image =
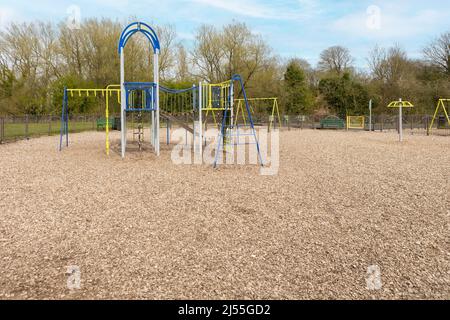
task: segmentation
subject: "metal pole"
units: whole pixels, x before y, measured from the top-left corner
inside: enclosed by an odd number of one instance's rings
[[[151,112],[151,143],[154,148],[155,146],[155,112],[153,109]]]
[[[188,144],[188,132],[185,128],[185,146],[189,145]],[[189,120],[187,115],[186,114],[185,119],[186,124],[187,124]]]
[[[402,108],[403,105],[401,97],[399,100],[400,104],[399,111],[399,141],[402,142],[403,140],[403,132],[402,111],[403,111]]]
[[[29,117],[27,114],[25,117],[25,138],[28,139],[29,131]]]
[[[199,152],[201,157],[202,163],[203,161],[203,131],[202,108],[203,110],[202,101],[202,82],[199,82],[199,88],[198,86],[199,96],[198,104],[199,120]]]
[[[154,55],[154,81],[156,85],[156,89],[155,100],[156,108],[155,135],[155,145],[156,155],[160,157],[160,140],[159,136],[160,132],[159,133],[160,124],[160,120],[159,99],[159,51],[160,50],[156,49]]]
[[[369,102],[369,130],[371,133],[372,129],[372,98]]]
[[[110,92],[106,91],[106,100],[105,111],[105,115],[107,123],[106,130],[106,136],[105,147],[107,156],[109,156],[109,151],[110,147],[109,140],[109,93]],[[113,121],[115,127],[117,128],[117,124],[115,123],[115,119],[113,118],[114,123]]]
[[[120,49],[120,68],[121,76],[120,74],[121,88],[121,154],[122,158],[125,158],[126,142],[126,115],[125,111],[126,105],[126,95],[124,83],[125,81],[125,77],[124,58],[125,60],[124,53],[124,49],[122,46]]]
[[[132,124],[133,138],[133,142],[135,141],[135,137],[134,132],[135,132],[134,117],[134,111],[132,114]]]
[[[61,119],[60,136],[60,142],[59,151],[62,151],[63,140],[63,136],[66,132],[66,122],[65,124],[66,118],[66,113],[67,103],[66,105],[67,99],[66,100],[67,94],[67,89],[65,86],[64,91],[62,107]]]
[[[167,133],[166,131],[167,138],[166,136],[167,141],[167,145],[171,144],[170,143],[170,123],[169,119],[166,119]]]
[[[5,122],[3,116],[0,121],[0,144],[2,144],[4,139],[4,130]]]

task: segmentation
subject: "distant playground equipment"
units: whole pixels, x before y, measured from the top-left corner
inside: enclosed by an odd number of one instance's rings
[[[234,75],[231,80],[218,84],[206,84],[206,94],[202,95],[205,84],[200,84],[200,119],[199,123],[202,123],[201,119],[204,105],[206,106],[206,118],[210,111],[213,116],[217,111],[221,111],[221,123],[218,138],[218,144],[216,151],[214,163],[214,168],[221,161],[224,154],[229,151],[230,147],[244,144],[247,145],[255,145],[258,155],[258,159],[261,166],[265,165],[261,155],[260,147],[256,132],[249,101],[246,92],[243,81],[240,75]],[[242,93],[243,97],[243,104],[245,108],[240,114],[235,112],[235,90]],[[253,142],[246,142],[246,137],[252,138]],[[241,120],[239,122],[239,115]]]
[[[434,124],[437,120],[438,124],[438,126],[437,124],[438,129],[444,129],[447,121],[447,125],[450,126],[450,115],[449,117],[450,111],[450,99],[439,99],[437,105],[436,109],[428,129],[428,134],[431,134],[433,129]],[[442,116],[438,116],[441,108],[442,108],[444,115]]]
[[[60,142],[60,151],[64,145],[69,146],[68,134],[69,114],[69,96],[76,94],[87,97],[100,95],[106,99],[105,118],[103,123],[106,133],[106,152],[109,156],[110,148],[109,132],[112,120],[109,115],[111,98],[115,94],[120,105],[121,155],[125,159],[127,140],[127,115],[135,114],[138,121],[137,131],[133,127],[133,138],[137,136],[140,150],[144,139],[144,113],[150,114],[150,141],[157,156],[160,156],[160,119],[165,119],[167,123],[167,139],[169,143],[170,129],[170,123],[175,122],[192,134],[194,138],[194,149],[196,153],[203,155],[204,130],[207,130],[209,115],[213,118],[214,125],[218,130],[217,145],[214,163],[214,168],[218,165],[224,154],[229,151],[229,146],[242,144],[241,138],[246,136],[251,138],[253,142],[245,142],[245,144],[254,144],[257,150],[259,163],[263,166],[263,161],[252,115],[254,110],[249,101],[258,101],[258,98],[248,99],[241,76],[235,74],[230,80],[217,84],[211,84],[203,82],[186,89],[172,89],[159,85],[159,61],[160,43],[155,31],[147,24],[140,22],[135,22],[124,28],[119,41],[120,71],[120,84],[110,85],[104,89],[73,89],[65,88],[62,107]],[[129,39],[137,32],[142,33],[149,41],[153,49],[153,82],[125,82],[125,60],[124,49]],[[277,113],[278,121],[281,127],[277,98],[269,98],[264,100],[273,101],[272,115]],[[235,99],[236,92],[242,95],[242,99]],[[185,116],[184,120],[179,119],[180,115]],[[188,125],[193,119],[193,127]],[[117,127],[115,118],[113,126]]]
[[[262,114],[266,115],[270,111],[268,131],[270,131],[277,123],[279,128],[283,127],[278,103],[278,98],[247,98],[250,105],[250,112],[256,116]],[[234,99],[237,104],[236,113],[236,122],[239,113],[245,113],[243,108],[245,104],[245,99]],[[245,124],[245,118],[244,121]]]
[[[360,130],[364,130],[365,128],[365,116],[347,116],[346,122],[346,126],[347,130],[355,129]]]
[[[399,141],[402,142],[403,140],[403,108],[413,108],[414,106],[411,102],[407,101],[403,101],[401,98],[397,101],[394,101],[389,104],[387,108],[398,108],[399,111],[398,122]]]
[[[320,128],[323,129],[344,129],[345,127],[345,121],[340,118],[336,116],[328,116],[320,121]]]

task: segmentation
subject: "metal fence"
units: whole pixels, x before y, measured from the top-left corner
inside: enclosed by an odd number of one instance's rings
[[[446,118],[444,117],[438,117],[435,122],[431,131],[429,130],[432,118],[432,115],[405,115],[403,118],[403,129],[406,133],[428,135],[446,135],[450,136],[450,127]],[[293,128],[298,129],[322,129],[321,121],[328,117],[326,116],[309,116],[287,115],[281,115],[281,125],[282,129],[289,130]],[[382,132],[398,131],[399,120],[398,116],[380,115],[372,116],[372,126],[370,126],[368,117],[365,118],[365,126],[364,130],[368,131],[370,130]],[[277,118],[273,118],[263,115],[265,116],[254,116],[254,121],[257,126],[269,126],[272,121],[272,128],[280,127],[279,122]],[[345,119],[341,119],[344,123],[345,123]]]
[[[55,135],[60,133],[61,121],[60,116],[36,116],[27,115],[23,116],[0,116],[0,143],[33,137],[47,135]],[[405,115],[403,118],[403,125],[406,133],[427,135],[430,134],[450,136],[450,127],[445,117],[438,117],[431,132],[428,131],[432,116],[430,115]],[[297,129],[321,129],[321,122],[326,116],[315,116],[281,115],[281,125],[284,130]],[[99,130],[97,121],[104,118],[104,116],[94,115],[69,115],[69,132],[72,133],[86,131]],[[381,132],[398,130],[398,116],[381,115],[377,115],[372,118],[372,130]],[[272,122],[272,128],[280,128],[279,120],[266,115],[253,115],[254,121],[256,126],[265,126],[269,127]],[[136,122],[141,121],[148,124],[150,115],[145,114],[142,119],[136,119],[134,115],[130,116],[127,121],[132,128]],[[185,121],[190,125],[194,119],[188,115],[180,115],[180,121]],[[368,117],[366,117],[365,130],[369,130],[370,126]],[[166,122],[162,121],[160,126],[165,128]],[[111,117],[117,117],[117,115],[111,115]]]
[[[0,143],[1,143],[23,139],[28,139],[32,137],[48,135],[55,135],[60,133],[61,123],[60,116],[55,116],[51,115],[43,116],[26,115],[24,116],[0,116]],[[94,115],[71,115],[69,118],[69,131],[73,133],[92,130],[97,130],[97,120],[101,117]]]

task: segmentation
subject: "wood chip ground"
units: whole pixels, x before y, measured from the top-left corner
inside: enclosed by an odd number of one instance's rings
[[[170,159],[170,148],[163,145],[162,156],[158,159],[150,152],[131,152],[125,161],[114,151],[108,159],[104,153],[104,133],[92,132],[71,135],[71,146],[60,153],[57,149],[58,137],[44,137],[0,146],[0,299],[318,299],[450,299],[450,137],[406,136],[404,144],[399,144],[395,133],[346,132],[303,130],[281,132],[280,170],[277,176],[261,176],[257,166],[224,166],[214,171],[210,166],[174,165]],[[79,266],[81,274],[81,288],[69,290],[67,286],[67,266]],[[369,266],[377,266],[381,272],[381,290],[368,290]],[[118,134],[113,133],[113,144],[117,145]]]

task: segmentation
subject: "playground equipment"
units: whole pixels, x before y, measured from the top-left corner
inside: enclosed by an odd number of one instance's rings
[[[234,92],[232,92],[231,81],[226,81],[226,82],[214,84],[209,84],[204,82],[200,84],[200,103],[201,109],[205,114],[204,118],[202,117],[201,121],[204,125],[206,130],[208,125],[209,116],[211,115],[213,122],[214,126],[218,129],[220,128],[221,124],[220,120],[221,116],[228,107],[234,104],[229,100],[234,98]]]
[[[170,122],[175,122],[194,135],[194,149],[196,153],[203,154],[203,130],[207,130],[208,116],[212,115],[215,127],[219,130],[214,166],[218,165],[224,153],[228,153],[228,147],[239,144],[241,136],[249,136],[253,137],[253,143],[245,144],[255,144],[257,149],[259,162],[263,165],[258,139],[256,133],[252,116],[252,109],[249,103],[242,79],[239,75],[234,75],[230,80],[217,84],[211,84],[202,82],[189,88],[183,89],[171,89],[160,85],[158,60],[160,49],[160,45],[157,35],[151,27],[141,22],[135,22],[124,28],[119,41],[120,71],[120,84],[110,85],[104,89],[64,89],[60,141],[60,151],[63,146],[63,137],[66,136],[66,146],[68,146],[68,124],[69,120],[68,111],[69,95],[97,96],[99,94],[106,98],[105,119],[106,141],[106,152],[109,156],[110,146],[109,136],[110,122],[109,112],[110,108],[110,97],[115,93],[120,104],[121,142],[121,157],[125,157],[127,142],[127,114],[137,114],[138,124],[137,131],[133,131],[133,138],[137,136],[140,150],[144,141],[144,113],[150,113],[151,143],[158,157],[160,153],[160,118],[167,120],[168,144],[170,133]],[[153,82],[125,82],[125,60],[124,49],[129,39],[137,32],[142,33],[149,41],[153,49]],[[243,99],[239,99],[237,113],[235,106],[235,89],[243,95]],[[274,102],[272,116],[276,111],[280,123],[277,98],[268,98]],[[188,118],[184,121],[177,118],[180,114]],[[243,124],[237,122],[240,115],[243,120]],[[193,128],[188,125],[189,120],[193,120]],[[243,130],[249,128],[249,133]],[[202,120],[205,112],[205,121]]]
[[[251,113],[257,116],[261,114],[265,115],[270,111],[269,121],[269,125],[268,130],[270,131],[273,127],[276,122],[281,129],[282,123],[278,103],[278,98],[248,98]],[[243,108],[245,103],[245,99],[235,99],[235,103],[237,103],[236,112],[236,121],[239,114],[244,112]]]
[[[399,140],[401,143],[403,140],[403,108],[413,108],[414,106],[411,102],[407,101],[402,101],[401,97],[398,101],[394,101],[389,104],[387,108],[398,108],[399,110],[398,122]]]
[[[363,130],[365,127],[365,117],[363,116],[347,116],[346,122],[346,126],[347,130],[354,129],[358,129]]]
[[[109,111],[110,99],[114,93],[116,94],[118,103],[120,103],[120,95],[121,97],[120,85],[110,85],[103,89],[76,89],[64,88],[62,109],[61,122],[60,137],[60,141],[59,150],[61,151],[64,145],[63,143],[63,139],[65,136],[65,146],[68,147],[69,143],[68,139],[69,129],[69,114],[68,110],[69,102],[69,96],[73,98],[75,94],[80,97],[84,96],[87,97],[101,97],[105,98],[106,107],[105,122],[105,127],[107,139],[106,140],[106,151],[109,155]]]
[[[172,89],[160,86],[161,98],[161,109],[160,114],[161,118],[166,120],[167,132],[167,144],[170,144],[170,129],[172,123],[177,123],[178,125],[186,130],[186,145],[188,142],[188,133],[193,135],[195,150],[198,154],[202,154],[202,138],[203,134],[200,127],[199,129],[195,124],[196,114],[201,118],[199,103],[200,95],[200,85],[198,86],[193,85],[192,87],[184,89]],[[190,121],[194,122],[192,128],[188,125]],[[197,128],[199,130],[193,130]]]
[[[128,25],[122,32],[119,42],[120,70],[121,100],[121,154],[123,159],[125,157],[127,138],[126,140],[127,132],[126,125],[127,113],[132,112],[151,112],[151,143],[155,150],[156,155],[159,156],[160,152],[159,127],[160,118],[159,109],[159,63],[160,43],[155,31],[148,25],[142,22],[135,22]],[[124,48],[131,37],[138,32],[142,33],[149,41],[153,49],[153,83],[134,82],[125,82],[125,59]],[[145,102],[141,108],[135,108],[136,106],[130,105],[129,95],[133,92],[140,92],[144,96]]]
[[[450,105],[446,106],[446,102],[450,102],[450,99],[439,99],[437,105],[436,109],[429,127],[428,132],[430,135],[432,131],[434,123],[435,122],[437,117],[438,117],[439,111],[442,108],[446,119],[449,126],[450,126],[450,118],[449,113],[450,115]],[[447,107],[449,110],[449,111],[447,111]]]
[[[245,144],[246,145],[255,145],[258,155],[258,159],[261,166],[265,166],[261,155],[259,142],[258,140],[250,107],[243,81],[240,75],[234,75],[231,80],[220,84],[221,90],[219,107],[223,109],[222,120],[222,124],[219,131],[218,144],[215,157],[214,166],[215,168],[221,159],[223,153],[228,151],[228,146],[233,151],[233,146]],[[242,123],[239,123],[239,114],[234,115],[234,92],[235,88],[239,90],[242,94],[246,112],[241,112]],[[241,138],[249,137],[253,138],[253,142],[242,142]],[[236,87],[235,83],[239,85]]]

